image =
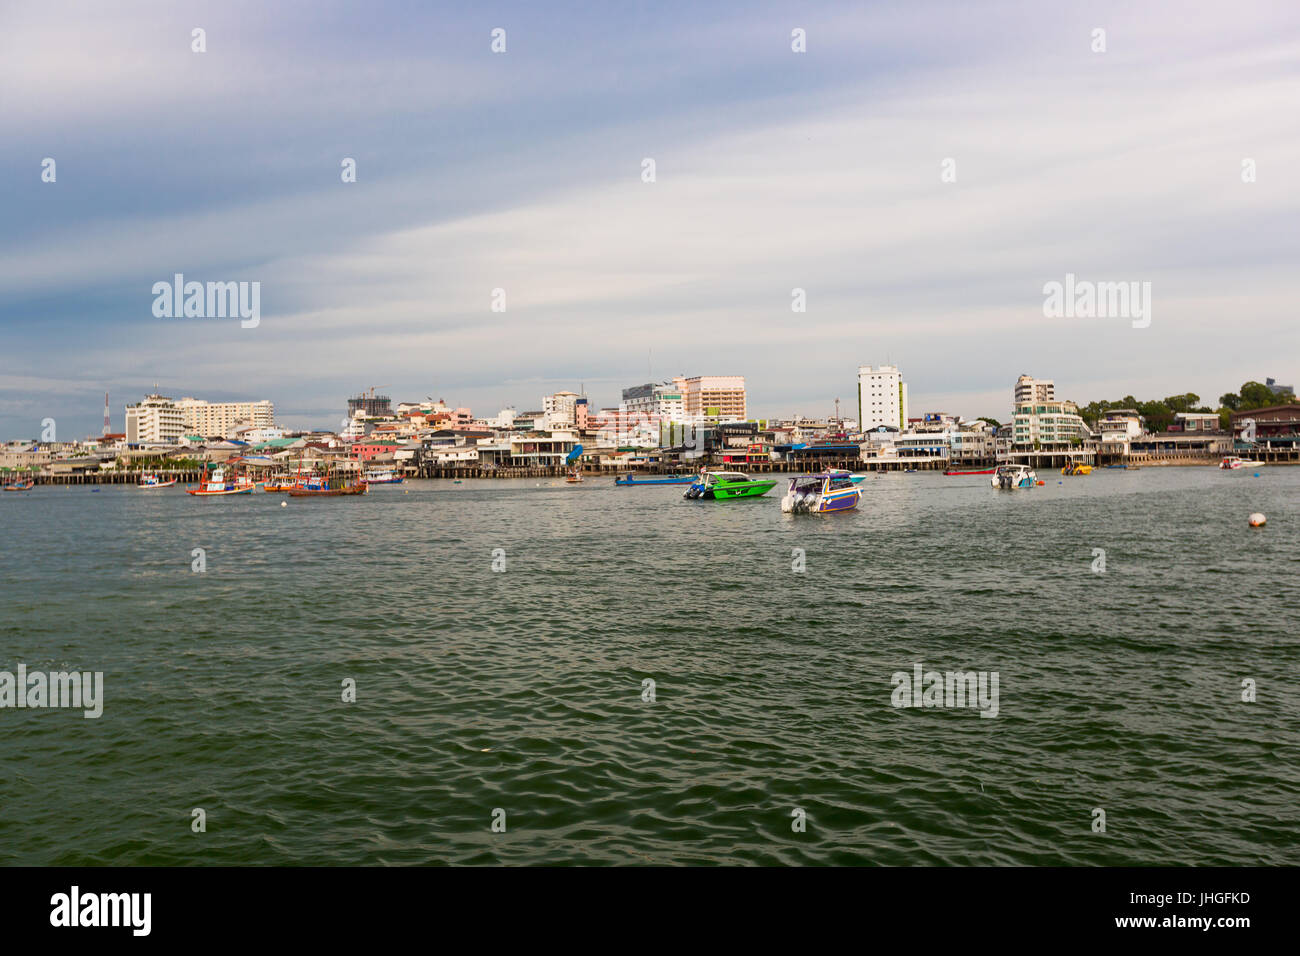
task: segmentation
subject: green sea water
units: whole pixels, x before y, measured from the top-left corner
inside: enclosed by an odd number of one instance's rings
[[[103,716],[66,710],[0,709],[0,864],[517,864],[1300,864],[1300,628],[1300,467],[1234,472],[1202,467],[1100,472],[1018,492],[993,492],[985,478],[906,474],[867,479],[859,511],[833,516],[783,516],[776,499],[686,502],[675,487],[615,488],[613,480],[426,482],[376,488],[362,499],[299,500],[263,494],[202,501],[175,489],[52,487],[0,495],[0,669],[102,671]],[[997,716],[968,707],[895,708],[893,674],[923,670],[997,672]],[[1246,526],[1253,511],[1269,515],[1265,529]]]

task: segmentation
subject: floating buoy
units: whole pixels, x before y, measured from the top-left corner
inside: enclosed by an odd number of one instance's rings
[[[1045,481],[1041,479],[1037,481],[1037,485],[1039,486],[1043,486],[1045,485]]]
[[[1261,475],[1258,473],[1254,473],[1254,477],[1258,478]]]
[[[1262,513],[1257,512],[1250,515],[1248,520],[1251,527],[1263,527],[1266,523],[1266,516]]]
[[[281,501],[280,504],[281,507],[287,507],[287,502],[285,501]]]

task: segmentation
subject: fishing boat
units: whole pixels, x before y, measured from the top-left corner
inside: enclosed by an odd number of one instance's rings
[[[992,488],[1003,490],[1010,490],[1034,487],[1037,480],[1036,473],[1026,465],[1020,464],[1004,464],[999,466],[990,480]]]
[[[322,473],[313,473],[305,476],[296,482],[287,492],[291,497],[324,497],[365,495],[368,489],[367,483],[359,470],[354,471],[337,468],[332,468]]]
[[[1060,473],[1064,476],[1081,476],[1091,474],[1092,466],[1075,460],[1070,460],[1067,465],[1061,468]]]
[[[258,485],[250,476],[233,472],[227,476],[228,469],[219,467],[212,470],[199,484],[197,488],[185,488],[188,494],[196,496],[223,496],[252,493]]]
[[[34,486],[34,481],[30,479],[7,483],[3,485],[3,490],[7,492],[12,491],[14,492],[31,490]]]
[[[403,476],[390,469],[384,469],[366,473],[363,480],[368,484],[400,484],[404,480]]]
[[[290,475],[286,474],[272,475],[263,481],[263,490],[268,493],[276,493],[287,492],[294,484],[294,478]]]
[[[141,489],[156,489],[170,487],[177,484],[177,479],[166,480],[153,473],[146,473],[142,475],[137,487]]]
[[[948,476],[990,475],[996,474],[996,468],[988,468],[986,469],[971,469],[967,470],[959,469],[947,469],[942,472],[943,475]]]
[[[693,476],[670,476],[638,479],[630,474],[624,477],[616,477],[615,484],[619,486],[666,485],[681,485],[692,484],[697,479]]]
[[[829,470],[819,474],[791,477],[787,494],[781,500],[781,512],[817,514],[849,510],[857,507],[861,499],[861,491],[854,484],[848,471]]]
[[[739,472],[705,472],[692,482],[682,496],[688,499],[725,500],[762,496],[777,484],[777,479],[756,479]]]
[[[566,483],[579,483],[584,480],[582,474],[576,469],[571,469],[566,476]]]

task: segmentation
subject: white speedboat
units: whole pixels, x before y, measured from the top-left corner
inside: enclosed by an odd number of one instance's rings
[[[991,485],[994,489],[1005,490],[1013,490],[1034,487],[1037,481],[1036,473],[1026,465],[1020,464],[1004,464],[998,466],[995,473],[990,479]]]

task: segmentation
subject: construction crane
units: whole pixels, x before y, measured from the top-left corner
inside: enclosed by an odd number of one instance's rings
[[[371,399],[375,398],[375,394],[377,389],[382,388],[386,388],[391,387],[386,384],[385,385],[375,386],[371,386],[369,390],[370,394],[369,396]]]

